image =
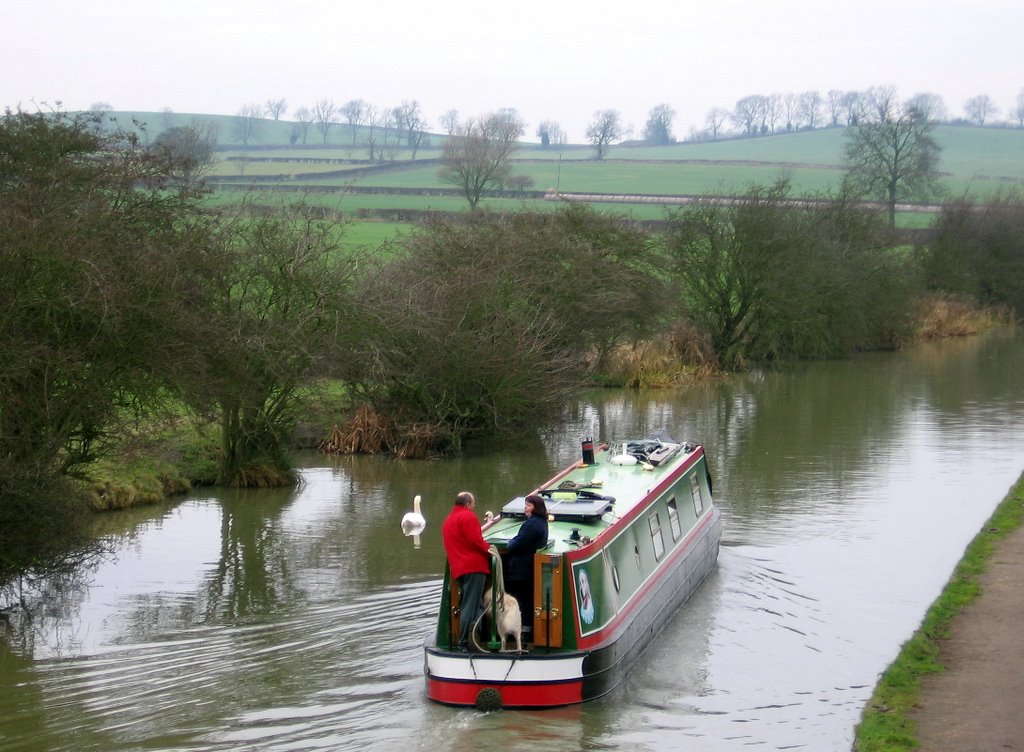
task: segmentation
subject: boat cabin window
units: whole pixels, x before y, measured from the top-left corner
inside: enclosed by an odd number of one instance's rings
[[[695,513],[699,517],[703,510],[703,503],[701,493],[701,489],[699,480],[696,474],[690,475],[691,489]]]
[[[664,553],[664,543],[661,531],[660,520],[659,514],[656,512],[649,516],[649,522],[654,550],[656,560],[660,560]]]
[[[681,526],[676,499],[672,498],[667,502],[668,514],[672,536],[674,541],[678,540],[681,536]]]

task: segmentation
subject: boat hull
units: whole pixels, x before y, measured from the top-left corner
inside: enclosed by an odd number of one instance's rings
[[[429,643],[425,647],[425,668],[427,697],[445,704],[484,707],[530,708],[563,706],[592,700],[608,693],[619,683],[676,612],[694,593],[715,568],[722,531],[721,512],[715,507],[705,521],[674,559],[670,561],[648,590],[632,604],[617,626],[602,633],[595,645],[582,650],[545,652],[541,648],[525,654],[498,653],[457,653]]]

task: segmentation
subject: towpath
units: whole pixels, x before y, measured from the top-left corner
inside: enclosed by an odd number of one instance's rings
[[[947,667],[947,671],[923,677],[919,706],[911,716],[916,723],[920,752],[996,752],[1024,750],[1024,525],[996,543],[987,569],[979,578],[982,594],[952,621],[950,638],[940,641],[940,662]]]

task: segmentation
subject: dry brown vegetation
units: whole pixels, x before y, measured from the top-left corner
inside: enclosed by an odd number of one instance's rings
[[[352,418],[343,428],[335,424],[328,437],[317,447],[321,452],[333,455],[358,454],[376,454],[393,451],[394,447],[394,423],[386,416],[382,415],[365,403],[356,412]]]
[[[631,343],[622,343],[611,349],[602,362],[602,381],[607,384],[619,385],[628,388],[660,388],[683,385],[712,376],[720,371],[717,359],[711,347],[708,337],[689,322],[680,322],[668,333],[658,338]]]
[[[1001,307],[980,307],[975,303],[963,297],[944,293],[936,293],[925,297],[921,300],[916,330],[918,338],[925,339],[973,335],[989,328],[1011,322],[1013,318],[1009,311]]]
[[[367,404],[363,404],[343,427],[334,425],[327,438],[317,446],[322,453],[333,455],[393,453],[398,459],[424,459],[441,454],[447,442],[448,432],[443,427],[424,423],[414,423],[399,429],[390,417],[379,412]]]

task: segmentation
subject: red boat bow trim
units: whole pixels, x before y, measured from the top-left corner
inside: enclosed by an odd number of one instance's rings
[[[493,689],[499,693],[503,707],[551,707],[579,703],[583,701],[583,684],[581,680],[561,683],[516,684],[502,683],[483,683],[446,681],[431,677],[427,677],[427,696],[431,699],[442,703],[454,705],[475,705],[480,692],[486,689]]]

